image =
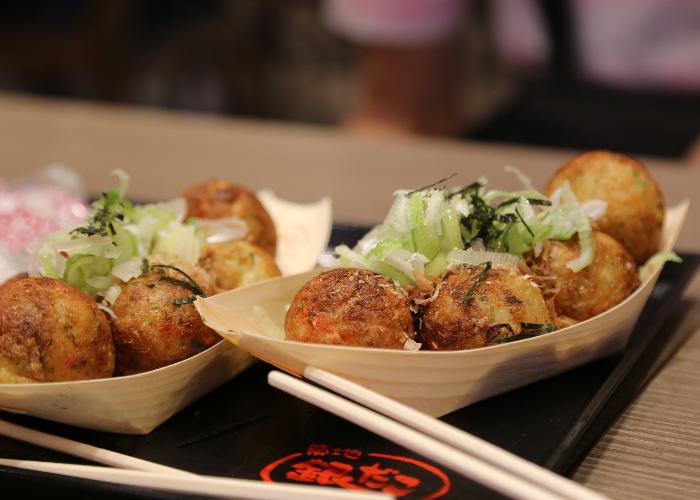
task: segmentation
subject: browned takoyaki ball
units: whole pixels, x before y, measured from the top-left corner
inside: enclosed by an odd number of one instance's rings
[[[420,335],[424,350],[457,350],[483,347],[495,339],[500,339],[523,333],[522,323],[545,325],[552,323],[551,318],[541,292],[528,278],[521,274],[513,266],[505,266],[488,269],[486,265],[465,268],[448,276],[440,285],[436,298],[425,307],[422,315]]]
[[[632,256],[637,264],[642,264],[659,249],[661,230],[665,214],[665,205],[662,193],[656,183],[642,163],[632,157],[607,151],[591,151],[576,156],[560,168],[547,185],[544,193],[549,196],[567,180],[577,198],[580,202],[596,198],[607,201],[608,207],[605,216],[594,223],[596,228],[610,235],[622,244]]]
[[[203,248],[202,255],[199,262],[200,266],[209,273],[218,291],[224,291],[247,285],[265,279],[280,276],[280,271],[276,264],[272,255],[260,247],[243,240],[232,240],[208,245]]]
[[[56,279],[40,277],[28,277],[8,282],[0,288],[0,382],[44,382],[92,379],[112,376],[115,364],[114,346],[109,326],[104,314],[91,297],[76,288]]]
[[[639,276],[634,260],[621,244],[604,232],[594,231],[595,255],[592,263],[577,273],[567,267],[568,262],[577,258],[580,253],[578,238],[566,241],[551,240],[546,242],[539,257],[531,261],[531,269],[538,275],[556,278],[555,289],[558,289],[554,303],[557,314],[581,321],[601,313],[611,308],[629,296],[639,285]]]
[[[245,239],[260,246],[274,256],[276,251],[276,233],[273,221],[254,193],[238,185],[228,181],[215,179],[189,188],[183,194],[187,202],[188,211],[186,216],[209,219],[216,219],[230,217],[236,217],[245,221],[248,227],[248,234]]]
[[[395,287],[393,282],[381,275],[365,270],[343,268],[324,272],[306,283],[294,298],[285,318],[285,330],[287,339],[314,343],[369,347],[401,349],[408,339],[415,338],[409,298]]]
[[[170,269],[153,267],[148,273],[131,280],[122,287],[122,291],[111,308],[115,316],[111,323],[117,357],[117,373],[124,375],[147,371],[180,361],[200,352],[215,344],[219,339],[218,335],[212,330],[204,325],[191,300],[195,294],[191,288],[186,277]],[[195,273],[191,272],[187,274],[195,279],[195,283],[207,294],[213,293],[213,288],[210,282],[206,282],[202,277],[205,273]]]

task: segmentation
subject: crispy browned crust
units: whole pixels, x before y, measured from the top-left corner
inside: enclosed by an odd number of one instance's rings
[[[555,277],[557,291],[554,301],[555,307],[558,314],[580,321],[590,318],[611,308],[629,296],[639,285],[639,276],[635,262],[623,246],[610,236],[600,231],[594,231],[595,257],[591,265],[576,273],[567,267],[568,262],[578,257],[580,252],[578,240],[560,241],[551,240],[545,243],[542,254],[531,262],[531,269],[539,275]]]
[[[661,230],[665,214],[665,203],[660,189],[643,164],[634,158],[614,152],[597,150],[580,154],[571,159],[558,170],[549,182],[544,193],[550,195],[567,180],[579,201],[584,201],[594,198],[604,199],[609,203],[606,215],[595,223],[595,227],[608,234],[620,242],[632,256],[637,264],[641,265],[659,249]]]
[[[306,283],[294,298],[285,319],[286,339],[325,344],[401,349],[408,338],[415,337],[409,299],[387,278],[369,271],[356,269],[335,269],[323,273]]]
[[[110,377],[114,371],[115,359],[112,338],[106,318],[93,299],[81,291],[56,279],[37,277],[29,277],[11,281],[0,287],[0,357],[1,373],[27,378],[41,382],[75,380]]]
[[[218,291],[224,291],[247,285],[265,279],[280,276],[280,271],[271,255],[261,247],[243,240],[236,240],[204,246],[199,265],[209,273]]]
[[[167,277],[182,279],[176,272],[160,269],[153,269],[148,273],[125,284],[120,295],[113,305],[112,309],[116,317],[111,322],[117,356],[117,373],[122,374],[132,374],[150,370],[178,362],[202,351],[215,344],[219,339],[218,335],[212,330],[204,325],[193,304],[175,305],[174,300],[192,296],[193,292],[182,286],[163,279]],[[204,289],[206,293],[211,293],[211,289]]]
[[[483,266],[467,267],[460,272],[448,275],[441,285],[436,298],[426,306],[423,312],[420,333],[423,349],[434,350],[454,350],[480,348],[486,345],[498,335],[505,336],[516,335],[522,332],[521,322],[542,324],[551,323],[551,317],[540,290],[526,278],[512,268],[494,268],[489,271],[477,286],[473,287],[475,281],[483,270]],[[471,298],[465,302],[472,288]]]
[[[2,282],[3,285],[11,282],[20,280],[29,277],[29,274],[25,272],[21,272],[8,278],[3,284]]]
[[[231,217],[238,217],[247,223],[249,230],[246,240],[258,245],[274,256],[276,251],[277,236],[273,221],[254,193],[234,183],[218,179],[215,179],[190,187],[183,194],[187,202],[188,211],[187,217],[194,217],[212,219]]]

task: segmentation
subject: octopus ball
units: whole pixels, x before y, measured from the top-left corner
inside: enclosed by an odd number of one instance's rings
[[[354,269],[335,269],[322,273],[306,283],[294,298],[285,318],[286,339],[315,343],[367,347],[402,349],[407,340],[415,337],[409,298],[386,277],[366,270]]]
[[[277,238],[274,224],[270,216],[254,193],[234,183],[228,181],[215,179],[189,188],[183,194],[187,203],[187,217],[194,217],[206,219],[217,219],[231,217],[241,218],[248,226],[247,240],[258,245],[275,256]]]
[[[489,268],[484,265],[467,267],[447,276],[438,286],[437,295],[424,309],[421,319],[420,336],[424,350],[457,350],[483,347],[498,338],[507,337],[523,333],[523,323],[546,325],[551,323],[551,315],[540,290],[527,278],[511,266]]]
[[[112,307],[114,315],[111,322],[117,357],[117,372],[123,375],[138,373],[158,368],[186,359],[214,345],[219,339],[218,335],[204,324],[191,301],[194,293],[184,276],[168,268],[159,268],[153,267],[149,272],[126,283]],[[211,284],[205,284],[200,277],[196,283],[208,294],[213,291]]]
[[[44,382],[92,379],[112,376],[115,365],[114,347],[109,325],[105,316],[91,297],[76,288],[56,279],[40,277],[28,277],[8,282],[0,288],[0,382]]]
[[[531,269],[538,275],[556,278],[555,287],[558,291],[555,296],[554,303],[557,314],[581,321],[606,311],[621,302],[639,286],[639,275],[633,258],[620,243],[610,236],[600,231],[593,231],[593,237],[595,248],[595,255],[591,264],[578,272],[574,272],[567,266],[568,262],[577,258],[581,252],[577,237],[567,241],[551,240],[545,243],[541,253],[531,264]]]
[[[244,240],[233,240],[209,245],[204,247],[199,263],[202,268],[209,273],[218,291],[224,291],[247,285],[265,279],[280,276],[280,271],[276,264],[272,255],[260,247]]]
[[[608,205],[606,213],[603,217],[595,222],[595,227],[611,236],[620,242],[632,256],[637,264],[642,264],[658,250],[665,211],[665,205],[662,193],[656,183],[642,163],[632,157],[607,151],[591,151],[576,156],[560,168],[549,182],[544,193],[550,195],[566,181],[570,183],[571,189],[580,202],[596,198],[605,200]]]

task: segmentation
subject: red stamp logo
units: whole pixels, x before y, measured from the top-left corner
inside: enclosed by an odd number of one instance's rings
[[[344,488],[349,489],[381,492],[399,497],[405,497],[409,495],[414,498],[433,499],[443,496],[450,490],[451,484],[449,479],[439,468],[412,458],[376,453],[365,453],[356,449],[334,447],[329,444],[309,444],[305,453],[296,453],[280,459],[268,465],[260,471],[261,478],[268,482],[294,482]]]

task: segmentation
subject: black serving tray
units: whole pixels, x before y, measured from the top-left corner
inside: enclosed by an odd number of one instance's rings
[[[121,435],[81,429],[33,418],[0,412],[0,417],[9,421],[123,453],[202,474],[314,484],[354,484],[373,489],[394,488],[395,493],[410,492],[404,498],[426,498],[439,493],[441,498],[500,498],[492,492],[431,461],[266,385],[266,375],[272,368],[261,361],[239,376],[185,409],[146,436]],[[683,264],[667,264],[637,324],[625,353],[591,363],[566,373],[481,402],[445,416],[443,420],[561,474],[569,475],[610,423],[631,400],[666,356],[671,355],[667,345],[680,345],[678,323],[689,306],[680,300],[700,261],[700,255],[683,255]],[[37,498],[55,494],[76,499],[109,498],[151,499],[184,498],[180,495],[0,467],[0,485],[3,498]],[[0,436],[0,456],[4,458],[85,463],[80,460]],[[367,229],[335,226],[332,243],[354,241]]]

